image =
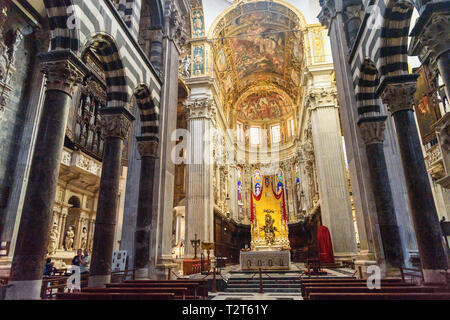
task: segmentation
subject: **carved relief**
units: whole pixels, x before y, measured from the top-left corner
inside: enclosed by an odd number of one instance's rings
[[[131,122],[125,115],[121,114],[103,114],[101,122],[102,129],[102,133],[104,138],[111,137],[117,137],[123,140],[127,137],[131,126]]]
[[[381,120],[383,121],[366,122],[362,122],[359,126],[361,134],[363,140],[366,145],[373,144],[383,144],[384,140],[384,134],[386,126],[385,120]]]
[[[414,102],[414,94],[416,90],[416,83],[400,83],[396,84],[388,84],[384,91],[380,94],[384,104],[388,106],[389,110],[392,114],[399,111],[404,110],[413,110]]]

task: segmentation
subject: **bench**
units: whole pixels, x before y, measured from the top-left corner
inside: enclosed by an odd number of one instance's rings
[[[379,289],[370,289],[366,287],[306,287],[305,292],[304,299],[309,299],[310,294],[317,293],[366,293],[370,294],[375,293],[438,293],[442,292],[442,288],[438,287],[407,286],[397,286],[393,287],[387,286]]]
[[[92,293],[175,293],[175,299],[181,300],[185,300],[187,294],[188,288],[184,287],[180,287],[148,288],[130,288],[127,287],[123,288],[84,288],[81,292]]]
[[[57,300],[173,300],[176,294],[172,293],[98,293],[80,292],[75,293],[57,293],[56,296]]]
[[[208,297],[208,280],[204,279],[178,279],[176,280],[128,280],[123,282],[126,283],[140,283],[138,284],[147,283],[151,283],[149,284],[158,283],[181,283],[179,282],[188,283],[193,283],[198,285],[198,292],[200,296],[204,297]]]
[[[124,283],[110,284],[106,284],[106,288],[175,288],[187,288],[186,297],[195,299],[201,298],[205,299],[207,297],[198,290],[198,284],[192,283],[179,282],[177,283]]]
[[[308,300],[450,300],[450,293],[311,293]]]

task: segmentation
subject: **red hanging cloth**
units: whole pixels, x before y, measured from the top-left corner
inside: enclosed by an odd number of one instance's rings
[[[331,238],[330,233],[328,228],[324,226],[319,226],[317,233],[317,243],[319,258],[321,263],[334,263],[334,256]]]

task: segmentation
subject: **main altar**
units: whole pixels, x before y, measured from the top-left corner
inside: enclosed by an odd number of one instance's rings
[[[242,251],[240,255],[240,264],[242,270],[256,270],[260,269],[267,270],[290,270],[290,248],[285,197],[282,178],[283,175],[263,176],[258,172],[254,175],[253,187],[251,193],[251,238],[250,251]]]

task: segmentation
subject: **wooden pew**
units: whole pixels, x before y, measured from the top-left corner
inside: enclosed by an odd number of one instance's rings
[[[195,299],[201,298],[206,299],[207,296],[198,291],[198,284],[194,283],[187,283],[178,281],[177,283],[124,283],[110,284],[106,284],[106,288],[175,288],[186,288],[188,289],[186,293],[186,299],[192,299],[197,300]]]
[[[308,300],[311,294],[320,293],[365,293],[369,294],[376,293],[442,293],[442,287],[433,287],[411,286],[393,286],[395,287],[386,286],[379,289],[374,289],[372,290],[366,287],[305,287],[305,294],[304,299]]]
[[[111,293],[98,293],[80,292],[75,293],[57,293],[56,296],[57,300],[173,300],[176,294],[172,293]]]
[[[361,281],[341,282],[334,281],[336,282],[330,282],[308,283],[304,283],[302,282],[301,290],[302,296],[306,296],[305,289],[307,287],[358,287],[367,288],[367,283],[366,279]],[[383,278],[380,282],[381,287],[388,286],[392,287],[393,286],[405,287],[404,286],[410,287],[415,286],[415,284],[409,283],[405,283],[397,281],[383,280]]]
[[[329,279],[323,278],[325,279],[302,279],[300,280],[302,284],[305,283],[357,283],[366,283],[368,279],[347,278],[342,278],[344,279],[337,278]],[[380,280],[382,281],[380,282],[401,283],[403,279],[397,278],[385,278]]]
[[[91,293],[175,293],[175,299],[184,300],[186,299],[186,295],[189,288],[184,287],[180,287],[148,288],[130,288],[126,287],[124,288],[86,288],[82,289],[82,292]]]
[[[179,279],[175,280],[128,280],[123,282],[126,283],[177,283],[181,282],[186,283],[193,283],[197,284],[199,289],[198,291],[200,296],[204,297],[208,297],[208,280],[204,279]]]
[[[450,293],[311,293],[309,297],[310,300],[450,300]]]

